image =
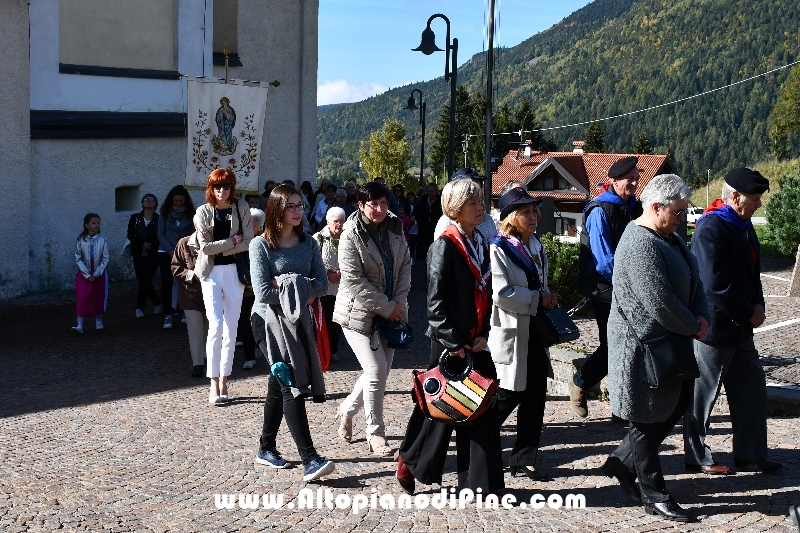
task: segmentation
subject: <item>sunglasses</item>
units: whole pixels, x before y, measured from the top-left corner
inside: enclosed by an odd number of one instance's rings
[[[230,190],[231,188],[231,184],[227,183],[222,183],[224,184],[215,184],[211,187],[215,190]]]

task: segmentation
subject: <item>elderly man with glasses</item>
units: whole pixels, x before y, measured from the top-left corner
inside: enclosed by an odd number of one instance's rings
[[[769,181],[756,171],[745,168],[735,168],[727,174],[720,199],[715,200],[698,221],[692,240],[692,250],[698,259],[699,270],[711,313],[709,333],[693,345],[701,376],[695,381],[694,393],[684,416],[685,467],[687,471],[719,476],[734,473],[728,466],[716,464],[706,441],[711,412],[723,384],[729,405],[733,431],[733,457],[736,468],[748,471],[766,472],[780,469],[782,464],[767,459],[766,385],[765,377],[753,339],[753,330],[765,321],[765,303],[760,276],[760,245],[751,221],[754,212],[762,206],[761,195],[769,189]]]

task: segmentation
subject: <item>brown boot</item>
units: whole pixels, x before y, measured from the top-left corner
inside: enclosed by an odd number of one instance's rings
[[[570,381],[569,385],[570,407],[579,417],[586,418],[588,415],[588,408],[586,392],[585,390],[579,387]]]

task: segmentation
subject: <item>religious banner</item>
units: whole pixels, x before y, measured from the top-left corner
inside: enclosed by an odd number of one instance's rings
[[[209,173],[218,168],[227,168],[234,172],[237,181],[236,190],[242,194],[259,194],[258,177],[260,155],[268,88],[266,83],[253,83],[231,80],[227,84],[215,78],[200,78],[188,77],[188,107],[188,134],[187,161],[185,185],[190,189],[205,189]]]

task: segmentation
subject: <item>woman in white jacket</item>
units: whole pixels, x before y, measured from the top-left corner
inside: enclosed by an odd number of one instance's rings
[[[253,237],[252,219],[247,205],[240,206],[234,196],[236,179],[232,171],[220,168],[211,172],[207,183],[206,196],[207,203],[198,208],[194,218],[194,225],[197,230],[190,240],[190,245],[199,249],[195,272],[200,279],[205,309],[209,324],[206,349],[207,359],[207,375],[211,380],[209,403],[215,405],[228,401],[227,378],[231,373],[234,356],[235,342],[244,290],[244,286],[239,280],[235,258],[236,253],[249,253],[249,244]]]
[[[521,186],[507,191],[500,199],[500,234],[492,240],[490,250],[493,297],[491,324],[488,343],[500,383],[498,395],[498,413],[501,425],[517,406],[517,438],[510,456],[510,469],[513,477],[519,469],[533,481],[547,481],[548,475],[535,467],[544,414],[548,375],[552,375],[548,353],[537,341],[531,318],[541,307],[550,308],[557,305],[556,293],[549,291],[547,285],[547,258],[543,247],[535,234],[540,213],[535,200]]]

